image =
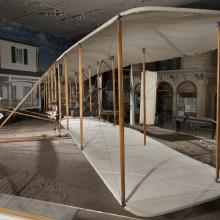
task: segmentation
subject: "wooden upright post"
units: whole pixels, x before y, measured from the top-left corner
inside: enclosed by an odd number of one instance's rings
[[[62,106],[61,91],[61,82],[60,69],[60,65],[58,62],[58,76],[57,74],[58,80],[58,107],[59,117],[59,121],[61,121],[62,113]]]
[[[92,95],[91,91],[92,87],[91,78],[91,66],[89,66],[89,102],[90,106],[89,104],[90,108],[90,114],[92,111]]]
[[[48,87],[47,76],[45,79],[45,111],[49,110],[48,109]]]
[[[69,108],[72,109],[72,85],[71,81],[69,79]],[[72,111],[71,109],[70,115],[71,113],[71,118],[72,116]]]
[[[57,102],[57,80],[56,67],[56,62],[54,65],[54,101]]]
[[[125,205],[125,158],[124,139],[124,103],[123,84],[123,78],[122,51],[122,23],[120,19],[118,21],[118,89],[119,95],[118,93],[119,101],[119,123],[120,143],[120,166],[121,186],[121,201],[123,208]]]
[[[114,125],[116,125],[117,121],[117,115],[116,110],[117,112],[116,100],[115,85],[115,61],[114,56],[111,57],[112,69],[112,85],[113,101],[113,105],[114,121]]]
[[[216,118],[216,181],[220,182],[219,181],[219,177],[220,159],[220,24],[219,22],[218,29],[218,44],[217,67],[217,101]]]
[[[65,97],[66,111],[67,125],[67,129],[69,129],[69,101],[68,86],[68,73],[67,68],[68,70],[67,62],[67,58],[68,57],[64,56],[64,70],[65,86]]]
[[[98,65],[100,65],[98,61],[97,63],[97,97],[98,101],[97,99],[98,103],[98,117],[101,118],[101,109],[100,94],[100,73],[99,75],[100,70],[100,66]]]
[[[44,86],[44,110],[47,111],[47,82],[45,79]]]
[[[75,72],[75,91],[76,95],[75,93],[76,97],[76,108],[78,108],[79,104],[78,90],[78,86],[79,80],[78,74],[79,73]]]
[[[51,110],[50,106],[51,108],[51,100],[50,102],[51,97],[51,93],[50,80],[50,70],[48,73],[48,82],[47,86],[48,90],[48,110]]]
[[[146,64],[145,55],[145,48],[143,48],[143,64],[142,62],[143,68],[143,124],[144,140],[144,145],[146,145],[146,73],[145,62]]]
[[[83,139],[83,99],[84,87],[83,70],[83,63],[82,52],[83,54],[82,48],[83,47],[79,46],[79,82],[80,98],[80,102],[79,100],[80,106],[80,146],[82,151],[83,149],[83,144],[84,146]]]
[[[54,102],[54,71],[53,73],[54,69],[51,69],[50,73],[51,77],[50,79],[51,89],[51,102]]]
[[[74,95],[75,88],[74,85],[75,87],[74,82],[73,80],[72,84],[71,88],[72,86],[72,108],[71,117],[74,117],[74,102],[76,99],[76,97]]]

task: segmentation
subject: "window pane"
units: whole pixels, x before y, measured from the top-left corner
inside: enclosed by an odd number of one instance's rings
[[[24,64],[27,65],[28,63],[28,53],[27,49],[24,49]]]
[[[11,57],[12,63],[16,63],[15,54],[15,47],[13,45],[11,48]]]
[[[16,86],[11,86],[11,97],[13,102],[17,101],[16,100]]]
[[[16,63],[23,63],[23,50],[18,48],[16,48],[15,53]]]

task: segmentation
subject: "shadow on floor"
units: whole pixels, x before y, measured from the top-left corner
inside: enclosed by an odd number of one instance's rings
[[[171,142],[184,141],[195,140],[199,139],[199,138],[183,134],[178,133],[164,134],[156,134],[148,131],[149,136],[164,140]]]
[[[53,179],[55,178],[58,165],[58,160],[56,152],[52,143],[50,142],[52,141],[41,141],[39,145],[39,153],[37,167],[37,172],[38,174],[48,178]]]
[[[5,193],[5,189],[7,194],[7,190],[8,186],[10,187],[11,191],[14,195],[19,196],[26,187],[34,180],[37,175],[38,174],[35,174],[30,177],[27,178],[29,179],[23,179],[22,181],[21,177],[15,175],[15,172],[10,172],[7,167],[1,164],[0,165],[0,181],[2,178],[6,179],[6,182],[1,182],[0,186],[1,192]],[[14,175],[12,175],[13,173]]]
[[[186,134],[178,133],[174,131],[167,131],[166,134],[163,128],[155,127],[156,128],[148,127],[147,127],[147,135],[148,135],[152,137],[167,141],[171,142],[184,141],[197,140],[200,138],[192,136]],[[139,131],[143,133],[143,127],[140,125],[133,126],[127,125],[126,126]]]

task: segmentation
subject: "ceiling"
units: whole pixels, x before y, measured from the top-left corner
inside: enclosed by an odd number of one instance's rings
[[[60,36],[77,40],[86,34],[90,32],[105,22],[118,13],[134,7],[147,6],[183,6],[203,8],[209,8],[213,6],[214,10],[218,0],[209,0],[209,4],[205,5],[207,0],[6,0],[0,0],[0,18],[8,20],[44,31]],[[211,2],[214,4],[211,6]]]

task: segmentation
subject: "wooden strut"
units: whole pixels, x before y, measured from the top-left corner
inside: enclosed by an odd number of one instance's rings
[[[61,82],[60,69],[60,65],[58,62],[58,76],[57,74],[58,82],[58,107],[59,117],[59,121],[61,121],[62,115],[62,107],[61,92]]]
[[[69,81],[69,109],[71,109],[70,113],[71,117],[73,117],[72,104],[72,84],[70,80]]]
[[[54,82],[53,69],[52,69],[50,74],[51,78],[50,77],[51,91],[51,102],[54,102],[54,83],[53,85]]]
[[[79,79],[78,74],[79,73],[75,72],[75,88],[76,102],[76,108],[78,108],[79,104],[79,99],[78,94],[79,96],[78,87]]]
[[[122,54],[122,23],[120,19],[118,21],[118,89],[119,95],[118,93],[119,101],[119,123],[120,143],[120,166],[121,186],[121,201],[123,208],[126,204],[125,203],[125,158],[124,139],[124,103],[123,84],[123,70],[122,59],[123,61]]]
[[[116,100],[115,85],[115,61],[114,56],[111,57],[112,69],[112,82],[113,98],[113,104],[114,120],[114,124],[116,127],[117,119],[117,114],[116,110],[117,112]]]
[[[45,78],[48,74],[48,72],[45,72],[41,78],[36,82],[32,88],[25,96],[9,115],[2,123],[0,127],[1,129],[13,115],[25,101],[31,94],[39,85]]]
[[[17,219],[34,220],[52,220],[52,219],[47,217],[35,215],[30,213],[18,211],[12,210],[13,209],[0,208],[0,215],[7,216],[4,218],[3,216],[3,219]]]
[[[92,112],[92,94],[91,91],[92,93],[91,89],[92,90],[91,75],[91,66],[89,66],[89,99],[90,113]]]
[[[16,137],[12,137],[0,138],[0,143],[5,143],[16,142],[37,141],[47,141],[61,139],[71,139],[70,135],[66,134],[64,135],[46,135],[30,136]]]
[[[83,53],[81,45],[79,47],[79,82],[80,98],[79,102],[80,106],[80,146],[82,151],[84,148],[84,140],[82,139],[84,139],[83,135],[84,137],[83,130],[83,98],[84,88],[83,71],[83,60],[82,55]]]
[[[103,63],[103,59],[100,63],[98,61],[97,64],[97,90],[98,106],[98,116],[100,120],[101,116],[101,102],[100,98],[101,98],[100,92],[102,88],[100,88],[100,73],[101,75],[100,71]]]
[[[38,116],[25,113],[19,112],[15,111],[17,112],[12,113],[15,114],[25,116],[33,118],[47,121],[51,122],[55,122],[53,121],[55,120],[47,118]],[[0,108],[1,111],[11,112],[11,113],[14,111],[6,109],[2,108]]]
[[[45,97],[45,105],[46,107],[45,109],[47,112],[48,108],[48,83],[46,78],[45,89],[45,94],[46,92]]]
[[[22,110],[24,109],[20,110],[18,110],[22,113],[26,113],[32,115],[38,116],[46,118],[47,118],[49,117],[45,114],[40,113],[36,112],[32,112],[28,110]],[[9,108],[9,110],[10,110],[10,109]]]
[[[220,158],[220,22],[218,25],[218,44],[217,61],[217,101],[216,118],[216,181],[220,183],[219,178]]]
[[[72,109],[73,113],[72,117],[76,116],[75,115],[75,112],[74,111],[75,107],[76,97],[74,96],[75,92],[75,84],[73,79],[72,84]]]
[[[56,67],[56,62],[54,65],[54,102],[58,103],[57,102],[57,80]]]
[[[100,94],[100,67],[101,63],[100,65],[98,61],[97,64],[97,91],[98,105],[98,117],[101,118],[101,109]]]
[[[68,69],[67,62],[67,58],[65,55],[64,60],[64,69],[65,73],[64,71],[65,83],[65,100],[66,112],[67,126],[67,130],[69,130],[69,101],[68,86]]]
[[[50,77],[50,69],[48,72],[48,110],[51,110],[51,87],[50,82],[51,84]]]
[[[143,124],[144,140],[144,145],[146,145],[146,69],[145,65],[146,61],[145,56],[145,48],[143,48],[143,64],[142,62],[143,68]]]
[[[46,85],[44,82],[43,87],[43,95],[44,105],[43,108],[45,112],[46,110]]]

